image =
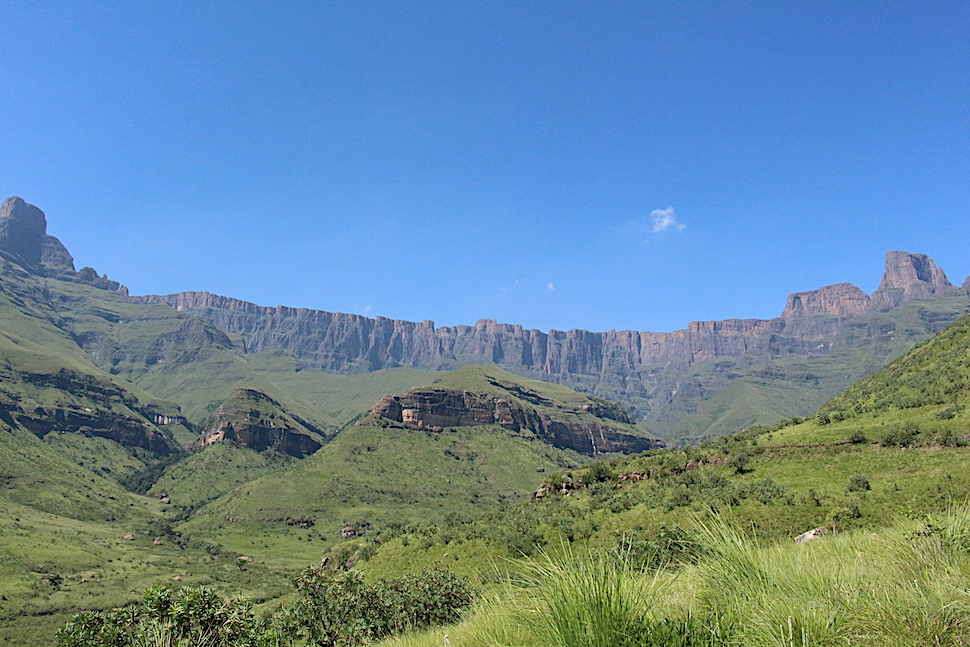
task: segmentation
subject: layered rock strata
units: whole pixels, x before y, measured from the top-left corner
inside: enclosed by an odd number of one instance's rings
[[[512,398],[495,397],[452,388],[425,387],[412,390],[405,394],[385,397],[372,408],[371,414],[417,429],[441,430],[450,427],[470,427],[488,425],[497,425],[515,433],[524,433],[562,449],[570,449],[589,456],[618,452],[630,453],[663,447],[663,442],[626,433],[609,423],[619,417],[626,418],[618,422],[633,423],[625,416],[605,407],[586,406],[575,412],[560,411],[556,418],[549,412],[523,405]]]
[[[231,441],[260,452],[272,449],[284,454],[301,458],[314,452],[321,447],[322,433],[307,422],[292,414],[286,413],[278,402],[258,389],[241,387],[234,390],[228,399],[215,411],[198,442],[199,447],[222,441]]]
[[[9,425],[19,425],[40,437],[53,433],[70,433],[107,438],[127,447],[139,447],[161,455],[179,452],[180,448],[155,425],[159,424],[184,423],[176,406],[172,405],[163,411],[152,405],[143,407],[126,392],[114,384],[65,369],[52,373],[21,371],[5,366],[0,368],[0,420]],[[37,401],[42,394],[42,403]]]
[[[403,366],[442,369],[483,362],[526,371],[530,375],[568,382],[570,376],[613,376],[621,380],[639,380],[664,367],[686,366],[705,359],[738,358],[753,352],[771,355],[786,353],[807,356],[819,353],[819,341],[838,332],[840,318],[856,316],[902,302],[957,291],[927,256],[890,251],[884,280],[872,299],[854,285],[845,283],[790,295],[782,316],[771,320],[735,319],[690,323],[686,329],[664,333],[613,330],[599,333],[582,330],[544,332],[484,319],[474,325],[436,328],[432,321],[414,322],[281,306],[266,307],[205,292],[185,292],[174,295],[133,297],[141,303],[166,303],[187,314],[206,319],[224,332],[241,335],[249,353],[280,346],[292,352],[303,367],[347,374]]]

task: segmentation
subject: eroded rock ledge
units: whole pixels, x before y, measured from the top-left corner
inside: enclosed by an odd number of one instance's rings
[[[405,394],[385,397],[372,408],[371,414],[414,428],[439,431],[449,427],[467,427],[489,425],[498,425],[510,431],[546,442],[558,448],[570,449],[589,456],[617,452],[630,453],[663,447],[662,441],[626,434],[610,424],[618,415],[613,409],[586,405],[579,411],[558,410],[557,420],[549,413],[524,406],[512,399],[476,394],[466,390],[438,387],[426,387],[412,390]]]

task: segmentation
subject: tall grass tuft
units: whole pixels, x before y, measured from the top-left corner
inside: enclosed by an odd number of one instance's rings
[[[781,647],[844,645],[970,645],[970,596],[966,587],[970,579],[970,513],[962,508],[940,518],[918,522],[900,520],[893,528],[874,533],[859,532],[827,537],[808,545],[783,544],[761,547],[719,518],[700,526],[707,553],[705,558],[689,576],[700,581],[700,605],[721,612],[728,621],[734,641],[743,645]]]
[[[525,581],[534,591],[538,606],[539,630],[549,638],[549,643],[563,647],[617,647],[638,644],[637,638],[645,629],[645,614],[649,612],[661,589],[658,578],[636,573],[622,556],[585,554],[579,558],[567,549],[563,558],[553,558],[545,552],[535,561],[525,563]]]

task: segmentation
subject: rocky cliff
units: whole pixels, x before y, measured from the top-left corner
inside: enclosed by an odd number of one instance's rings
[[[818,315],[826,315],[840,317],[864,314],[871,310],[871,298],[853,284],[847,283],[842,283],[810,291],[790,294],[782,316],[787,321]]]
[[[555,386],[525,380],[494,368],[472,366],[457,372],[431,386],[414,388],[403,394],[385,397],[372,408],[371,414],[416,429],[439,431],[448,428],[496,425],[518,435],[537,439],[562,449],[569,449],[591,456],[615,452],[632,453],[665,446],[660,440],[645,437],[635,428],[633,420],[616,404]],[[471,387],[466,389],[447,385],[451,382],[460,382]],[[357,424],[371,424],[367,419]]]
[[[952,294],[959,290],[950,283],[942,269],[937,267],[932,259],[922,254],[911,254],[899,251],[887,252],[886,270],[879,287],[873,295],[873,308],[881,310],[887,310],[898,306],[905,301],[931,298],[938,294]]]
[[[169,304],[182,312],[206,319],[224,332],[241,335],[249,353],[281,346],[294,354],[302,367],[334,372],[350,373],[404,366],[434,369],[450,369],[473,363],[493,363],[531,377],[564,384],[624,402],[641,417],[645,417],[694,387],[683,376],[698,362],[786,356],[813,357],[830,353],[832,341],[866,313],[897,307],[907,301],[966,292],[952,287],[942,271],[925,255],[889,252],[883,282],[872,299],[855,286],[845,283],[790,295],[782,316],[770,320],[736,319],[690,323],[686,329],[667,333],[628,331],[593,332],[582,330],[544,332],[485,319],[474,325],[436,328],[431,321],[413,322],[285,307],[265,307],[204,292],[188,292],[171,295],[135,297],[140,302]]]
[[[216,442],[231,441],[260,452],[272,449],[281,453],[300,458],[312,453],[322,446],[323,433],[303,420],[285,411],[279,403],[258,389],[239,387],[230,396],[213,414],[198,442],[200,447]]]
[[[162,455],[181,451],[176,443],[155,425],[184,422],[175,406],[143,405],[117,385],[93,375],[62,368],[53,373],[12,366],[8,358],[0,367],[0,421],[9,425],[19,425],[41,438],[50,433],[73,433],[110,439],[126,447],[138,447]]]
[[[659,366],[685,366],[704,359],[738,358],[755,349],[809,355],[819,340],[835,333],[839,322],[813,320],[819,318],[846,318],[866,314],[891,302],[895,307],[906,301],[960,292],[948,282],[943,272],[925,255],[889,252],[884,280],[872,299],[852,284],[844,283],[790,295],[782,316],[772,320],[736,319],[690,323],[686,329],[667,333],[628,331],[593,332],[578,330],[544,332],[484,319],[471,326],[435,327],[432,321],[414,322],[280,306],[266,307],[205,292],[186,292],[173,295],[134,297],[139,302],[169,304],[180,311],[206,319],[225,332],[242,335],[249,353],[280,346],[294,353],[304,367],[349,373],[401,366],[443,369],[480,361],[524,369],[551,376],[611,374],[629,378]]]
[[[35,274],[56,276],[59,278],[88,284],[127,295],[128,289],[119,283],[108,279],[107,275],[98,276],[97,272],[88,266],[75,273],[73,257],[58,239],[46,233],[47,225],[46,217],[43,211],[18,197],[9,197],[0,206],[0,251],[11,254],[14,260],[22,264]]]
[[[28,265],[37,266],[43,263],[74,270],[73,259],[58,239],[46,234],[46,216],[39,208],[24,202],[20,197],[12,197],[5,200],[0,207],[0,248],[16,255]]]

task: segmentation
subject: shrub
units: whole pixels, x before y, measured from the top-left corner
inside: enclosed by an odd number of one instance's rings
[[[847,488],[847,492],[858,492],[871,490],[871,486],[869,480],[866,476],[858,474],[850,476]]]
[[[361,571],[350,571],[332,574],[306,568],[297,578],[295,583],[301,597],[294,607],[284,610],[278,617],[279,623],[286,628],[287,635],[305,638],[310,644],[324,646],[344,645],[349,647],[366,644],[406,630],[457,622],[472,600],[471,590],[467,582],[446,571],[436,570],[389,580],[382,580],[372,585],[365,583]]]
[[[745,452],[741,452],[734,455],[727,463],[728,466],[734,468],[736,474],[743,474],[749,471],[747,467],[751,460],[751,455]]]
[[[867,443],[869,439],[867,437],[864,433],[860,432],[854,432],[849,438],[849,442],[853,444],[862,444]]]
[[[910,422],[900,426],[892,426],[881,439],[880,442],[884,447],[909,447],[916,443],[921,429],[917,423]]]
[[[223,599],[205,586],[184,588],[174,593],[162,584],[147,589],[141,603],[106,611],[95,611],[76,614],[68,624],[57,632],[57,644],[63,647],[126,647],[130,645],[165,645],[190,644],[211,647],[242,647],[256,644],[266,633],[266,624],[255,619],[249,602],[241,599]]]
[[[951,429],[947,429],[939,432],[933,436],[933,442],[943,446],[952,447],[961,447],[966,446],[967,442],[962,435]]]

